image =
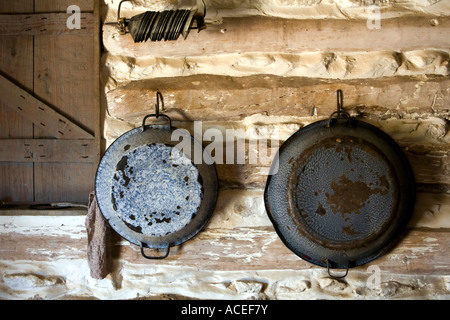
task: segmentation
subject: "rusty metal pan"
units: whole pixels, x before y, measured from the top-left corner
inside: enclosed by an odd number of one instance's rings
[[[314,123],[299,130],[281,146],[272,167],[279,170],[268,177],[264,197],[266,210],[277,232],[287,247],[304,260],[323,267],[346,269],[367,263],[379,257],[390,249],[407,223],[414,207],[415,195],[415,183],[412,170],[404,153],[394,140],[377,127],[347,115],[343,117],[332,118]],[[338,107],[338,115],[343,114]]]
[[[184,130],[176,131],[182,140],[184,148],[177,147],[179,142],[171,140],[175,129],[171,124],[170,118],[158,112],[144,117],[142,126],[126,132],[110,145],[101,160],[96,173],[95,188],[99,208],[113,229],[124,238],[132,243],[140,246],[142,255],[147,258],[165,258],[169,253],[170,247],[179,245],[190,239],[200,232],[211,216],[216,203],[218,188],[217,173],[212,160],[207,163],[194,164],[189,150],[202,150],[201,143]],[[146,120],[150,117],[166,118],[169,125],[147,125]],[[144,248],[165,249],[165,255],[148,256],[144,253]]]

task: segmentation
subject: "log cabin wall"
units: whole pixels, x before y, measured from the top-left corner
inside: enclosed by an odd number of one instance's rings
[[[105,24],[101,27],[101,113],[105,147],[125,132],[140,125],[143,117],[154,111],[157,90],[164,96],[164,112],[172,118],[174,126],[193,131],[195,121],[202,121],[203,130],[214,127],[224,133],[229,129],[250,131],[248,143],[261,131],[279,139],[280,144],[301,127],[326,118],[336,109],[336,89],[344,90],[344,107],[351,115],[385,130],[401,147],[412,165],[417,183],[417,199],[413,216],[400,242],[392,251],[367,265],[351,269],[347,277],[341,280],[329,278],[326,269],[314,266],[300,259],[281,243],[265,211],[262,198],[269,165],[253,164],[216,164],[220,186],[217,205],[210,222],[195,238],[172,250],[168,259],[151,262],[142,258],[138,247],[115,235],[110,242],[112,270],[105,279],[91,278],[86,255],[87,236],[84,210],[57,211],[44,215],[34,211],[14,212],[4,211],[0,218],[0,297],[8,299],[37,298],[51,299],[90,298],[113,299],[157,298],[242,299],[446,299],[450,298],[450,196],[449,163],[450,41],[450,1],[363,1],[349,0],[221,1],[205,0],[207,29],[198,32],[192,31],[186,40],[134,43],[129,34],[121,35],[115,25]],[[127,18],[147,10],[158,11],[192,5],[194,1],[159,1],[142,0],[123,3],[121,15]],[[100,13],[102,22],[116,22],[118,0],[102,0]],[[374,285],[374,274],[381,281]]]

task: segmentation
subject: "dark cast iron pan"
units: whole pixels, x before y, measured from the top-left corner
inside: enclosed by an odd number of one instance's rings
[[[302,128],[293,135],[281,146],[271,168],[278,168],[276,174],[268,176],[264,197],[266,210],[278,234],[288,248],[304,260],[323,267],[332,268],[346,269],[345,276],[349,268],[365,264],[377,258],[389,250],[397,237],[409,220],[414,207],[415,197],[415,182],[412,170],[407,159],[398,145],[386,133],[374,126],[351,117],[342,108],[342,92],[338,90],[338,110],[332,114],[328,120],[319,121]]]
[[[98,205],[102,213],[114,230],[124,238],[141,247],[142,256],[151,259],[161,259],[168,256],[170,247],[179,245],[195,236],[202,229],[209,219],[215,207],[218,189],[217,173],[213,161],[204,161],[200,164],[194,164],[186,150],[175,148],[179,141],[172,141],[172,134],[175,130],[169,117],[159,113],[159,102],[160,92],[157,96],[156,113],[144,117],[142,126],[127,132],[114,141],[106,151],[99,164],[96,175],[95,188]],[[195,139],[186,131],[180,131],[192,151],[198,148],[203,151],[201,143]],[[164,118],[168,121],[168,125],[146,125],[146,120],[151,117]],[[165,249],[164,255],[149,256],[144,253],[145,248]]]

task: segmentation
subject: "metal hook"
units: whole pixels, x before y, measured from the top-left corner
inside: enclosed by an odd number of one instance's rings
[[[157,91],[156,95],[157,97],[157,103],[155,105],[155,110],[156,118],[159,118],[159,107],[160,101],[162,102],[162,106],[164,109],[164,104],[163,97],[161,93],[162,92]]]
[[[341,117],[346,117],[347,119],[347,123],[349,123],[351,118],[350,114],[346,111],[343,108],[343,93],[341,89],[338,89],[337,92],[337,111],[335,111],[330,115],[327,127],[330,127],[334,115],[335,116],[336,114],[336,119],[343,118]]]
[[[201,0],[203,4],[203,17],[206,17],[206,5],[204,1],[205,0]]]
[[[130,0],[121,0],[118,6],[117,20],[119,21],[120,19],[120,12],[122,3],[128,1],[132,1]]]
[[[169,124],[169,129],[173,128],[172,127],[171,121],[170,117],[164,114],[160,114],[160,103],[162,103],[162,107],[164,108],[164,101],[161,92],[157,91],[156,95],[157,97],[157,101],[155,105],[155,112],[156,113],[147,115],[143,118],[142,125],[142,131],[145,131],[146,127],[145,124],[146,120],[150,117],[156,117],[157,119],[160,117],[167,119]]]
[[[130,0],[121,0],[118,6],[117,19],[117,24],[119,25],[120,33],[121,34],[125,34],[126,32],[126,28],[128,23],[126,18],[121,18],[120,15],[121,7],[122,3],[128,1],[132,1]]]
[[[337,91],[337,109],[339,115],[342,111],[343,107],[343,93],[341,89],[340,89],[338,90]]]

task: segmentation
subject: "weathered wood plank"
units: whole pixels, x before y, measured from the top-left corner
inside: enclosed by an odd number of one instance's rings
[[[275,270],[252,270],[220,271],[182,266],[154,265],[150,263],[136,265],[127,262],[119,263],[117,271],[100,281],[90,278],[86,259],[69,260],[65,259],[44,261],[35,261],[31,264],[27,261],[0,261],[0,269],[5,270],[0,282],[0,299],[44,299],[48,300],[55,299],[101,299],[105,300],[132,299],[168,300],[179,299],[215,299],[220,300],[291,299],[295,300],[316,299],[438,299],[445,300],[450,298],[448,291],[450,276],[432,275],[413,275],[391,274],[382,268],[376,276],[372,269],[360,270],[351,270],[345,279],[331,279],[325,269]],[[190,302],[186,300],[185,307]]]
[[[192,31],[185,41],[157,42],[134,43],[129,34],[120,36],[117,27],[110,25],[103,25],[103,42],[106,50],[115,55],[138,57],[150,56],[163,57],[204,56],[214,54],[219,54],[253,52],[280,52],[289,53],[321,50],[326,52],[339,51],[391,50],[399,51],[432,48],[449,48],[450,44],[444,40],[450,30],[450,18],[441,18],[438,26],[432,26],[428,18],[420,17],[413,17],[390,19],[384,19],[382,29],[368,29],[365,20],[338,20],[334,19],[320,20],[301,20],[279,19],[263,17],[245,17],[243,18],[224,18],[221,24],[208,25],[207,29],[197,33]],[[352,41],[348,40],[348,34],[352,34]]]
[[[91,163],[95,161],[96,147],[95,141],[91,139],[86,140],[58,139],[0,139],[0,161],[25,162],[86,162]]]
[[[40,202],[75,202],[88,204],[89,194],[94,189],[95,175],[97,167],[96,163],[43,163],[34,163],[35,171],[35,179],[36,183],[35,190],[35,201]]]
[[[1,181],[0,188],[0,201],[34,201],[33,174],[33,164],[29,163],[18,163],[4,162],[0,164],[0,177]]]
[[[0,298],[27,298],[37,295],[46,299],[75,297],[79,296],[115,299],[134,298],[139,291],[140,298],[175,292],[189,297],[206,298],[289,298],[295,299],[306,298],[408,298],[416,297],[431,298],[448,297],[447,287],[450,279],[447,254],[450,238],[447,194],[419,194],[418,210],[402,240],[391,252],[367,265],[352,269],[343,281],[333,280],[328,277],[326,269],[310,265],[288,250],[279,239],[264,211],[262,191],[222,190],[219,194],[219,202],[208,226],[191,240],[178,247],[172,249],[168,260],[149,262],[140,255],[139,248],[115,234],[112,248],[114,270],[107,278],[98,282],[89,277],[89,270],[86,257],[85,215],[55,216],[50,213],[34,216],[36,209],[27,215],[17,216],[0,215],[0,269],[4,270],[0,279]],[[373,274],[367,266],[379,267],[380,284],[369,288],[367,282]],[[445,228],[428,228],[439,225]]]
[[[87,206],[78,204],[70,203],[55,203],[51,204],[47,203],[34,203],[26,205],[24,204],[18,204],[15,202],[13,203],[3,203],[0,207],[0,216],[52,216],[56,217],[65,216],[81,216],[85,217],[87,212]]]
[[[34,57],[34,93],[36,97],[45,102],[56,109],[89,132],[92,137],[97,125],[94,114],[98,112],[98,106],[94,104],[94,96],[97,94],[95,90],[94,48],[98,45],[94,43],[94,30],[91,28],[91,35],[65,37],[51,36],[35,36]],[[38,126],[35,133],[36,137],[46,137],[45,132]]]
[[[0,75],[0,97],[3,102],[12,109],[21,114],[29,120],[33,122],[45,132],[49,135],[57,138],[74,139],[72,138],[86,139],[93,138],[92,134],[88,132],[60,113],[55,110],[26,91],[16,85],[5,77]]]
[[[72,5],[78,6],[82,12],[93,12],[96,1],[90,0],[34,0],[35,4],[35,13],[50,12],[66,12],[68,7]]]
[[[3,13],[33,13],[34,9],[33,4],[34,4],[34,0],[21,0],[17,1],[3,1],[0,6],[0,12]]]
[[[415,177],[417,183],[422,184],[435,184],[450,185],[450,157],[448,151],[441,150],[436,152],[430,151],[415,152],[412,148],[405,152],[405,153],[412,167]],[[245,164],[224,164],[217,164],[216,167],[221,187],[226,188],[263,188],[265,185],[270,166],[266,165],[254,164],[245,163]],[[445,144],[442,148],[448,148]]]
[[[270,168],[271,162],[278,149],[291,135],[304,126],[317,121],[327,119],[323,117],[307,117],[297,120],[287,117],[254,116],[235,122],[202,122],[201,132],[194,128],[196,122],[173,122],[174,127],[186,129],[193,135],[195,134],[199,137],[212,129],[221,134],[218,138],[223,139],[221,157],[215,159],[221,188],[264,188]],[[361,120],[372,124],[386,133],[399,144],[411,164],[417,183],[424,184],[450,185],[450,166],[448,125],[444,119],[433,117],[418,119],[398,119],[394,118],[382,120],[383,117],[375,116],[366,118],[363,114]],[[105,132],[111,142],[120,135],[132,128],[120,128],[114,123],[115,132],[110,128]],[[205,139],[202,140],[204,147],[210,146],[212,138]],[[244,141],[230,140],[234,137],[243,137]],[[213,148],[218,148],[218,144],[215,140]],[[215,152],[215,157],[219,157],[219,150]],[[229,153],[235,157],[228,157]],[[251,161],[252,157],[257,161]],[[174,140],[174,144],[179,142]],[[237,157],[241,159],[239,163]]]
[[[18,82],[27,90],[33,90],[33,73],[29,71],[33,69],[33,36],[0,36],[0,66],[1,74],[5,75]],[[0,196],[0,200],[19,201],[32,201],[34,196],[33,193],[33,164],[29,163],[17,163],[5,162],[0,164]],[[0,100],[0,138],[33,138],[33,124],[25,119],[23,116],[12,110]],[[29,13],[33,12],[33,0],[24,0],[20,1],[0,1],[0,13],[12,13],[16,12]]]
[[[171,250],[169,257],[160,261],[152,261],[153,266],[179,266],[197,268],[204,270],[236,271],[241,270],[295,270],[319,268],[299,258],[284,245],[272,227],[246,227],[248,228],[216,229],[208,228],[201,232],[193,239]],[[85,259],[86,241],[83,226],[79,224],[74,230],[70,223],[59,230],[51,231],[52,226],[15,226],[5,224],[1,229],[1,237],[0,250],[2,254],[2,260],[18,260],[45,261],[59,259]],[[389,270],[389,274],[407,274],[450,275],[448,268],[450,260],[447,250],[450,245],[450,232],[446,229],[412,229],[404,233],[401,242],[390,252],[371,263],[379,266],[381,270]],[[116,235],[112,252],[113,258],[121,260],[131,264],[149,264],[141,255],[139,247],[121,240]],[[356,267],[354,270],[364,269],[368,267]],[[16,224],[21,217],[15,217]],[[0,217],[4,222],[7,217]],[[53,217],[47,217],[61,222]],[[69,219],[81,219],[75,217]]]
[[[263,190],[221,189],[213,216],[209,222],[207,228],[230,228],[253,227],[270,226],[271,224],[265,211],[263,196]],[[427,192],[425,191],[417,192],[414,212],[408,225],[409,229],[418,228],[427,228],[431,229],[450,228],[450,195],[444,191],[442,192]],[[3,202],[0,208],[0,215],[5,216],[23,216],[76,215],[85,216],[87,213],[86,205],[77,204],[65,202],[59,202],[51,204],[46,203],[7,202]],[[51,205],[51,209],[47,208]]]
[[[57,109],[87,131],[92,139],[95,140],[95,133],[98,132],[99,111],[98,100],[94,97],[98,94],[96,81],[98,81],[95,65],[95,48],[100,44],[93,42],[96,38],[93,27],[90,35],[64,37],[52,36],[35,36],[34,47],[34,95]],[[35,173],[35,201],[48,201],[52,202],[63,201],[88,203],[89,193],[93,190],[96,167],[96,163],[35,163],[34,167]],[[47,138],[47,133],[37,126],[35,132],[35,138]],[[100,150],[96,149],[92,157],[98,157]],[[39,5],[46,5],[43,0]],[[54,10],[59,11],[58,6]]]
[[[89,1],[88,3],[93,5],[94,24],[93,31],[93,41],[94,45],[93,50],[93,83],[92,83],[94,95],[92,102],[94,106],[93,128],[96,144],[96,150],[95,155],[97,164],[100,161],[101,155],[105,147],[105,141],[103,136],[104,128],[105,108],[102,102],[104,95],[102,90],[103,86],[101,82],[102,77],[101,76],[102,69],[101,58],[102,51],[101,34],[101,13],[102,3],[98,1]]]
[[[32,35],[75,35],[92,34],[92,31],[94,23],[94,18],[92,13],[80,13],[80,28],[67,28],[67,21],[71,14],[63,13],[43,13],[41,14],[0,14],[0,35]]]
[[[166,261],[156,262],[156,265],[182,266],[214,270],[289,270],[307,269],[312,267],[287,249],[278,237],[265,212],[262,191],[229,190],[220,192],[216,209],[208,225],[196,237],[180,246],[172,249],[170,257]],[[415,211],[401,242],[385,257],[373,262],[390,273],[421,274],[447,274],[448,270],[442,267],[450,258],[445,254],[450,240],[450,218],[449,214],[450,198],[448,194],[418,193]],[[72,259],[84,259],[86,244],[86,232],[84,224],[85,216],[51,216],[47,214],[33,217],[36,212],[32,210],[30,214],[23,216],[14,216],[0,215],[0,248],[2,260],[33,260],[42,261],[53,259],[59,255]],[[134,264],[144,264],[148,262],[140,256],[139,248],[116,235],[112,240],[114,244],[113,254],[115,258]]]
[[[374,115],[385,117],[396,116],[401,117],[413,113],[418,116],[431,115],[445,117],[449,115],[450,95],[450,77],[432,77],[424,78],[402,77],[356,80],[323,80],[291,77],[287,78],[268,75],[262,76],[236,77],[200,75],[177,78],[162,78],[137,81],[106,92],[106,102],[109,115],[137,125],[145,115],[153,111],[156,89],[162,92],[164,99],[164,111],[175,120],[190,121],[198,120],[225,121],[240,120],[253,115],[260,115],[284,117],[311,117],[314,113],[318,116],[329,116],[336,108],[336,90],[341,89],[344,94],[344,107],[349,111],[357,114]]]

